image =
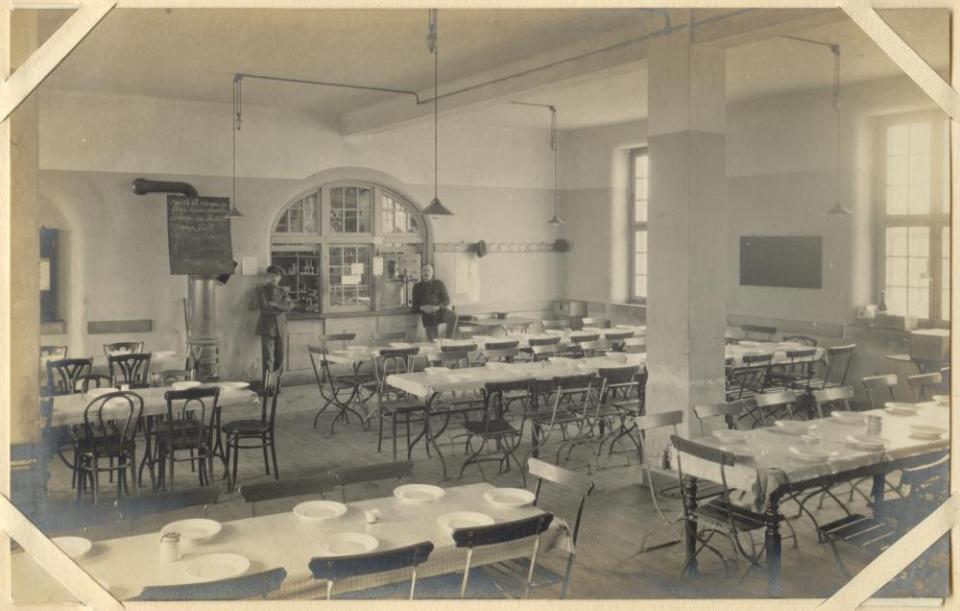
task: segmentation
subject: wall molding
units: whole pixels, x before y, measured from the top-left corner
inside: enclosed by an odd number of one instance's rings
[[[487,242],[487,254],[498,254],[502,253],[517,254],[544,252],[562,252],[557,249],[555,241],[539,241],[535,242]],[[476,252],[476,242],[460,241],[456,242],[434,242],[434,252]]]

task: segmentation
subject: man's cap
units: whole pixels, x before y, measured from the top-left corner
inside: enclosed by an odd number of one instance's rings
[[[271,265],[266,268],[266,273],[269,274],[283,275],[283,270],[280,266],[276,265]]]

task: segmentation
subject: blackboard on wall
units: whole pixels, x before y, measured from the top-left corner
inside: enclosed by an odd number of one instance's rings
[[[820,236],[741,236],[740,241],[740,285],[748,285],[799,288],[822,288],[822,244]]]
[[[230,221],[225,216],[229,210],[229,198],[206,197],[190,198],[180,195],[168,195],[167,199],[169,255],[171,274],[178,275],[196,274],[214,275],[232,272],[233,266]]]

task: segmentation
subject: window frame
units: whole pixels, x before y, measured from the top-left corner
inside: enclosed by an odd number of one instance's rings
[[[629,210],[629,237],[628,285],[629,291],[628,302],[638,304],[646,305],[648,300],[647,290],[643,296],[637,296],[636,283],[636,231],[644,231],[647,235],[647,248],[646,252],[648,266],[647,272],[644,276],[648,282],[649,276],[649,154],[647,145],[628,149],[628,168],[629,182],[628,186],[629,200],[628,204]],[[642,156],[646,157],[648,170],[647,175],[647,191],[646,195],[647,207],[647,220],[641,222],[636,219],[636,201],[637,197],[636,188],[636,160]]]
[[[933,112],[919,112],[887,116],[878,119],[876,132],[880,145],[875,148],[875,166],[877,170],[875,177],[875,211],[878,222],[874,223],[875,237],[875,299],[878,304],[887,293],[886,278],[887,267],[886,230],[892,227],[929,227],[928,254],[928,317],[917,319],[923,326],[949,327],[950,321],[942,318],[945,311],[949,313],[950,303],[943,303],[942,290],[949,287],[942,287],[943,271],[943,229],[950,230],[949,149],[949,134],[947,120],[940,114]],[[917,123],[930,123],[931,189],[931,212],[924,214],[887,214],[887,128],[899,125],[909,125]],[[947,183],[947,189],[941,188],[945,179]]]
[[[401,311],[409,309],[406,304],[381,307],[381,296],[377,293],[382,276],[373,274],[373,262],[376,257],[392,254],[399,250],[419,249],[421,262],[432,261],[432,231],[427,219],[419,206],[396,190],[363,180],[338,180],[317,185],[301,192],[289,199],[285,205],[279,209],[270,226],[269,241],[271,262],[275,253],[314,251],[319,257],[319,311],[325,313],[383,311]],[[367,248],[371,254],[366,274],[369,297],[369,304],[346,305],[333,305],[331,297],[330,268],[331,262],[330,246]],[[372,193],[371,217],[368,232],[342,233],[334,231],[331,222],[331,192],[337,187],[354,187],[370,189]],[[291,207],[315,191],[320,193],[319,206],[320,221],[317,233],[276,232],[277,225]],[[383,199],[384,195],[402,205],[416,220],[418,232],[386,233],[383,224]]]

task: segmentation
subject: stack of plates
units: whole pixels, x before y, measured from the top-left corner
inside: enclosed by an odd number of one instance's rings
[[[436,486],[424,484],[405,484],[394,489],[393,493],[395,497],[402,501],[417,504],[421,504],[433,502],[444,496],[446,490]]]
[[[527,506],[532,504],[535,498],[534,494],[528,490],[517,488],[498,488],[484,492],[483,497],[487,502],[497,506],[515,508]]]
[[[184,560],[183,567],[187,575],[200,582],[213,581],[235,577],[242,575],[250,569],[250,560],[238,554],[228,553],[213,553],[189,558]]]
[[[791,446],[789,449],[796,459],[802,462],[809,463],[820,463],[828,461],[834,453],[829,452],[807,446]]]
[[[85,538],[79,537],[65,536],[51,539],[51,541],[72,559],[76,559],[81,557],[88,553],[92,547],[92,542]]]
[[[374,537],[364,533],[352,532],[333,533],[322,541],[319,546],[319,551],[322,556],[338,556],[362,554],[368,553],[377,549],[379,545],[379,541]]]
[[[888,441],[887,439],[871,435],[859,434],[854,435],[850,435],[845,439],[849,445],[858,449],[873,451],[879,451],[883,450]]]
[[[483,513],[462,511],[464,512],[453,512],[442,515],[437,519],[437,523],[447,531],[451,533],[455,530],[465,528],[491,525],[495,523],[493,517]]]
[[[347,511],[347,506],[338,502],[322,500],[303,502],[295,506],[293,510],[294,515],[301,521],[307,523],[314,523],[338,518],[344,515]]]
[[[943,435],[947,433],[946,429],[939,427],[927,425],[912,425],[910,437],[919,440],[939,440]]]
[[[913,416],[918,413],[918,409],[914,404],[895,402],[887,402],[885,405],[885,411],[893,415],[904,416]]]
[[[849,425],[862,425],[864,422],[864,415],[858,412],[842,411],[835,411],[830,414],[834,420],[839,423]]]

